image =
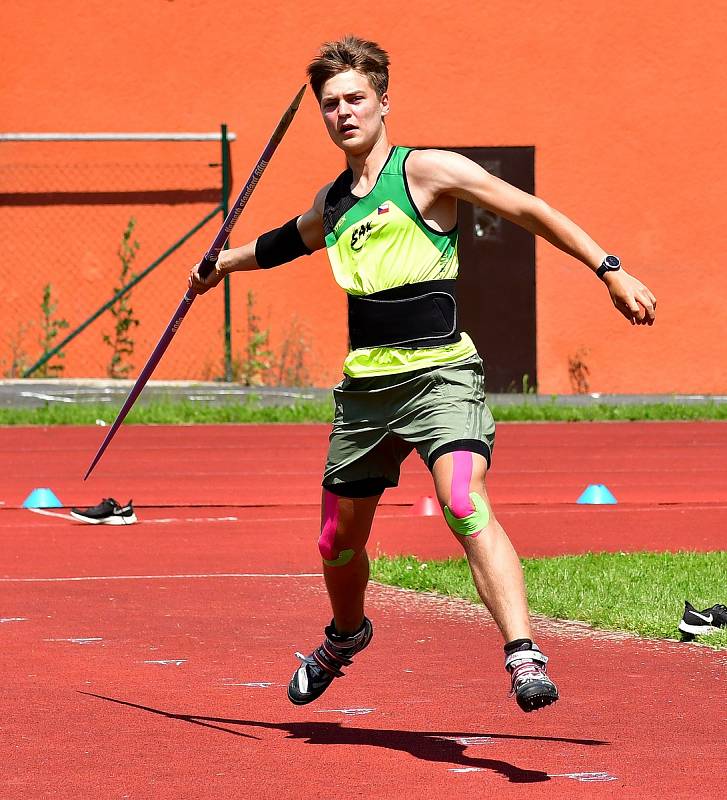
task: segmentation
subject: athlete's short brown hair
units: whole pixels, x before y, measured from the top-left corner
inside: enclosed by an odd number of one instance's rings
[[[380,47],[377,43],[349,35],[339,40],[325,43],[321,46],[319,54],[309,65],[307,69],[311,87],[320,102],[323,84],[330,78],[342,72],[352,69],[366,76],[379,98],[387,91],[389,76],[388,72],[389,60],[388,53]]]

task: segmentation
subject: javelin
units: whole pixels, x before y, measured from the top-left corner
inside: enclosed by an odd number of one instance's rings
[[[215,264],[223,247],[276,149],[290,125],[302,99],[306,86],[303,85],[279,122],[266,147],[214,240],[201,261],[198,272],[203,280],[215,269]],[[84,482],[89,476],[152,374],[182,322],[197,294],[190,289],[185,294],[171,320],[137,379],[115,420],[104,439],[84,477]]]

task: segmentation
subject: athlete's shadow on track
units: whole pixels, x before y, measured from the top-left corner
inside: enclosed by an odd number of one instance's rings
[[[299,739],[314,745],[364,745],[406,752],[419,759],[458,765],[454,768],[474,768],[492,771],[515,783],[530,783],[550,780],[549,775],[543,771],[522,769],[505,761],[483,758],[474,758],[465,754],[466,740],[477,739],[483,740],[506,739],[562,742],[586,746],[598,746],[610,743],[598,740],[482,733],[408,731],[349,727],[342,727],[340,722],[281,722],[277,723],[172,713],[138,704],[87,692],[78,693],[177,720],[211,728],[246,738],[259,739],[259,737],[226,727],[232,725],[284,731],[289,734],[288,738]]]

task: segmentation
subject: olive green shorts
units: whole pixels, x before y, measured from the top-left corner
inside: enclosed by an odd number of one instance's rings
[[[463,450],[482,454],[490,466],[495,434],[494,419],[485,401],[483,364],[479,357],[449,365],[393,375],[358,378],[347,377],[333,389],[335,412],[323,482],[325,488],[339,496],[362,497],[379,494],[386,488],[398,485],[401,464],[415,447],[430,470],[438,457],[449,452]]]

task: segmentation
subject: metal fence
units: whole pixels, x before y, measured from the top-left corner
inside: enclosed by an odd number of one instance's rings
[[[0,134],[0,236],[5,254],[0,270],[4,290],[0,294],[0,377],[135,377],[183,293],[189,268],[205,252],[218,223],[226,216],[231,177],[229,142],[235,138],[223,125],[217,134]],[[230,341],[231,316],[228,287],[214,302],[204,302],[182,329],[154,375],[160,379],[232,380]]]

